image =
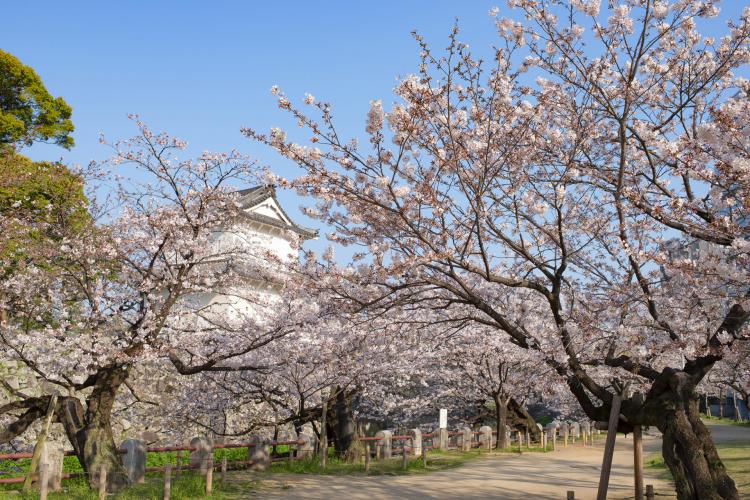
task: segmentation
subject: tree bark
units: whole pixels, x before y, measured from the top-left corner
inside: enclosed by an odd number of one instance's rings
[[[351,448],[354,442],[355,432],[355,423],[351,406],[351,396],[341,389],[337,389],[334,402],[330,409],[329,422],[329,426],[334,444],[335,452],[337,456],[344,456]]]
[[[683,372],[673,372],[669,379],[669,390],[661,394],[659,398],[662,408],[658,413],[657,426],[663,434],[662,452],[664,459],[674,478],[678,500],[729,500],[740,499],[734,482],[729,476],[718,454],[709,431],[700,419],[699,406],[699,395],[694,384],[689,375]]]
[[[103,465],[107,472],[107,491],[116,492],[128,485],[129,481],[123,465],[122,458],[114,441],[111,425],[111,414],[119,388],[125,381],[129,371],[127,367],[115,366],[101,369],[97,374],[92,393],[87,399],[87,407],[85,411],[77,398],[68,397],[63,399],[58,406],[58,418],[62,422],[69,440],[74,447],[77,456],[88,477],[90,486],[94,489],[98,487],[99,475]]]
[[[507,447],[507,408],[508,404],[507,399],[497,396],[493,396],[495,404],[496,430],[497,437],[496,444],[496,449],[503,449]]]
[[[535,421],[524,407],[523,405],[518,402],[513,398],[509,398],[507,405],[508,412],[507,423],[512,429],[519,431],[528,431],[533,438],[538,439],[540,433]]]

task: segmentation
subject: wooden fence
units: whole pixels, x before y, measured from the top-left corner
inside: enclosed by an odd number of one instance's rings
[[[145,473],[164,473],[164,499],[170,498],[172,476],[178,477],[186,470],[198,471],[205,479],[205,491],[209,495],[213,487],[213,474],[218,470],[222,484],[228,470],[251,469],[263,470],[273,461],[291,461],[317,456],[321,451],[317,449],[315,436],[302,433],[299,439],[287,441],[266,441],[255,435],[250,442],[214,444],[202,437],[195,437],[189,445],[146,447],[142,441],[127,439],[117,451],[122,455],[128,477],[132,483],[145,482]],[[409,456],[421,456],[423,465],[427,465],[427,452],[431,450],[451,450],[492,449],[497,442],[496,432],[486,425],[477,430],[467,428],[451,431],[439,429],[431,433],[422,433],[420,429],[412,429],[408,434],[396,435],[389,431],[379,431],[374,437],[358,437],[354,440],[365,445],[357,448],[355,460],[364,462],[365,471],[369,470],[371,460],[385,460],[395,457],[401,457],[403,468],[408,466]],[[568,446],[570,440],[580,436],[582,446],[593,446],[594,426],[587,426],[577,437],[566,424],[561,427],[557,424],[541,429],[538,440],[534,441],[528,431],[511,431],[509,442],[518,446],[518,451],[539,447],[544,451],[557,449],[558,431],[562,431],[562,446]],[[40,499],[45,500],[48,490],[60,490],[62,479],[86,477],[86,473],[62,473],[62,457],[52,465],[44,452],[38,471],[30,472],[40,491]],[[146,467],[146,453],[177,452],[175,463],[159,467]],[[218,464],[214,463],[214,450],[247,448],[248,459],[228,461],[225,456]],[[107,495],[107,471],[102,468],[95,479],[101,499]],[[32,452],[0,454],[0,460],[15,460],[32,458]],[[0,478],[0,484],[24,483],[26,476]],[[272,455],[269,449],[285,445],[289,447],[288,453]],[[64,451],[60,456],[75,456],[74,451]],[[568,492],[568,498],[575,498],[574,492]],[[653,488],[647,487],[646,495],[651,494]],[[188,453],[188,463],[185,463],[184,451]]]

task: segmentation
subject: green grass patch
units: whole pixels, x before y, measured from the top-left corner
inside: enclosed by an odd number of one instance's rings
[[[147,473],[147,484],[133,486],[126,491],[110,498],[125,499],[162,498],[163,472]],[[194,498],[202,496],[205,486],[204,477],[185,471],[180,479],[176,480],[173,473],[172,498]],[[80,477],[62,481],[63,493],[50,493],[50,498],[74,498],[78,499],[97,498],[96,493],[90,490],[86,481]],[[32,459],[0,460],[0,477],[11,477],[26,476]],[[146,467],[162,467],[168,464],[177,465],[177,452],[167,452],[153,453],[147,453]],[[225,456],[229,462],[248,459],[247,448],[214,449],[214,459],[217,466]],[[21,484],[0,485],[0,498],[38,498],[37,494],[20,494]],[[82,473],[83,469],[76,456],[64,457],[63,468],[64,473]],[[215,472],[214,491],[217,498],[222,498],[223,490],[217,488],[218,472]],[[188,466],[188,452],[182,451],[182,465]],[[288,446],[278,446],[278,452],[288,452]],[[236,485],[228,485],[224,488],[230,494]]]
[[[729,425],[745,427],[750,427],[750,421],[739,422],[733,419],[717,417],[709,417],[703,416],[700,418],[704,421],[712,424]]]
[[[148,477],[145,483],[132,486],[117,494],[108,496],[109,499],[122,500],[161,500],[163,496],[163,477]],[[172,478],[171,498],[175,500],[183,500],[201,498],[205,498],[205,477],[190,473],[182,475],[179,479]],[[98,493],[90,488],[84,479],[72,479],[63,482],[63,489],[59,492],[50,492],[48,498],[52,500],[97,500]],[[224,486],[218,483],[218,474],[215,474],[211,499],[224,499],[237,498],[242,494],[256,488],[258,484],[256,480],[236,481],[228,482]],[[34,492],[25,493],[17,491],[0,491],[0,498],[31,500],[39,497],[38,493]]]

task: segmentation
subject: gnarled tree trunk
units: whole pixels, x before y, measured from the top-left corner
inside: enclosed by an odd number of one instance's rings
[[[125,382],[128,374],[128,367],[116,366],[100,370],[97,374],[91,395],[87,398],[85,411],[80,401],[76,398],[68,397],[61,400],[58,405],[57,414],[82,466],[87,474],[91,487],[97,487],[102,466],[106,469],[108,489],[111,493],[117,491],[128,485],[128,478],[123,465],[122,458],[114,441],[111,425],[111,415],[116,396],[120,386]]]
[[[700,419],[699,406],[699,395],[689,376],[682,372],[675,372],[670,379],[670,390],[661,394],[660,399],[666,407],[659,416],[657,426],[663,434],[662,452],[666,464],[670,470],[674,479],[679,500],[707,500],[738,499],[739,497],[734,481],[730,478],[718,454],[709,431]]]
[[[507,403],[508,413],[507,425],[513,430],[525,432],[528,431],[530,435],[534,439],[539,439],[540,432],[533,417],[528,412],[524,406],[513,398],[510,398]]]

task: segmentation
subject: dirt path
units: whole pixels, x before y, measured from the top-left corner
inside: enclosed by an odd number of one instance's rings
[[[596,497],[604,442],[600,440],[594,448],[582,448],[580,444],[563,448],[554,453],[513,455],[503,454],[488,456],[469,463],[459,468],[422,475],[388,476],[369,476],[272,475],[272,479],[265,480],[257,494],[258,498],[279,499],[330,499],[367,500],[397,498],[422,499],[476,499],[480,498],[515,499],[563,499],[567,490],[574,490],[577,499],[592,499]],[[618,436],[610,484],[610,498],[621,499],[633,496],[632,439]],[[669,484],[650,475],[647,469],[646,483],[654,485],[658,493],[667,494],[673,490]],[[648,434],[643,438],[646,454],[659,449],[660,437]]]

